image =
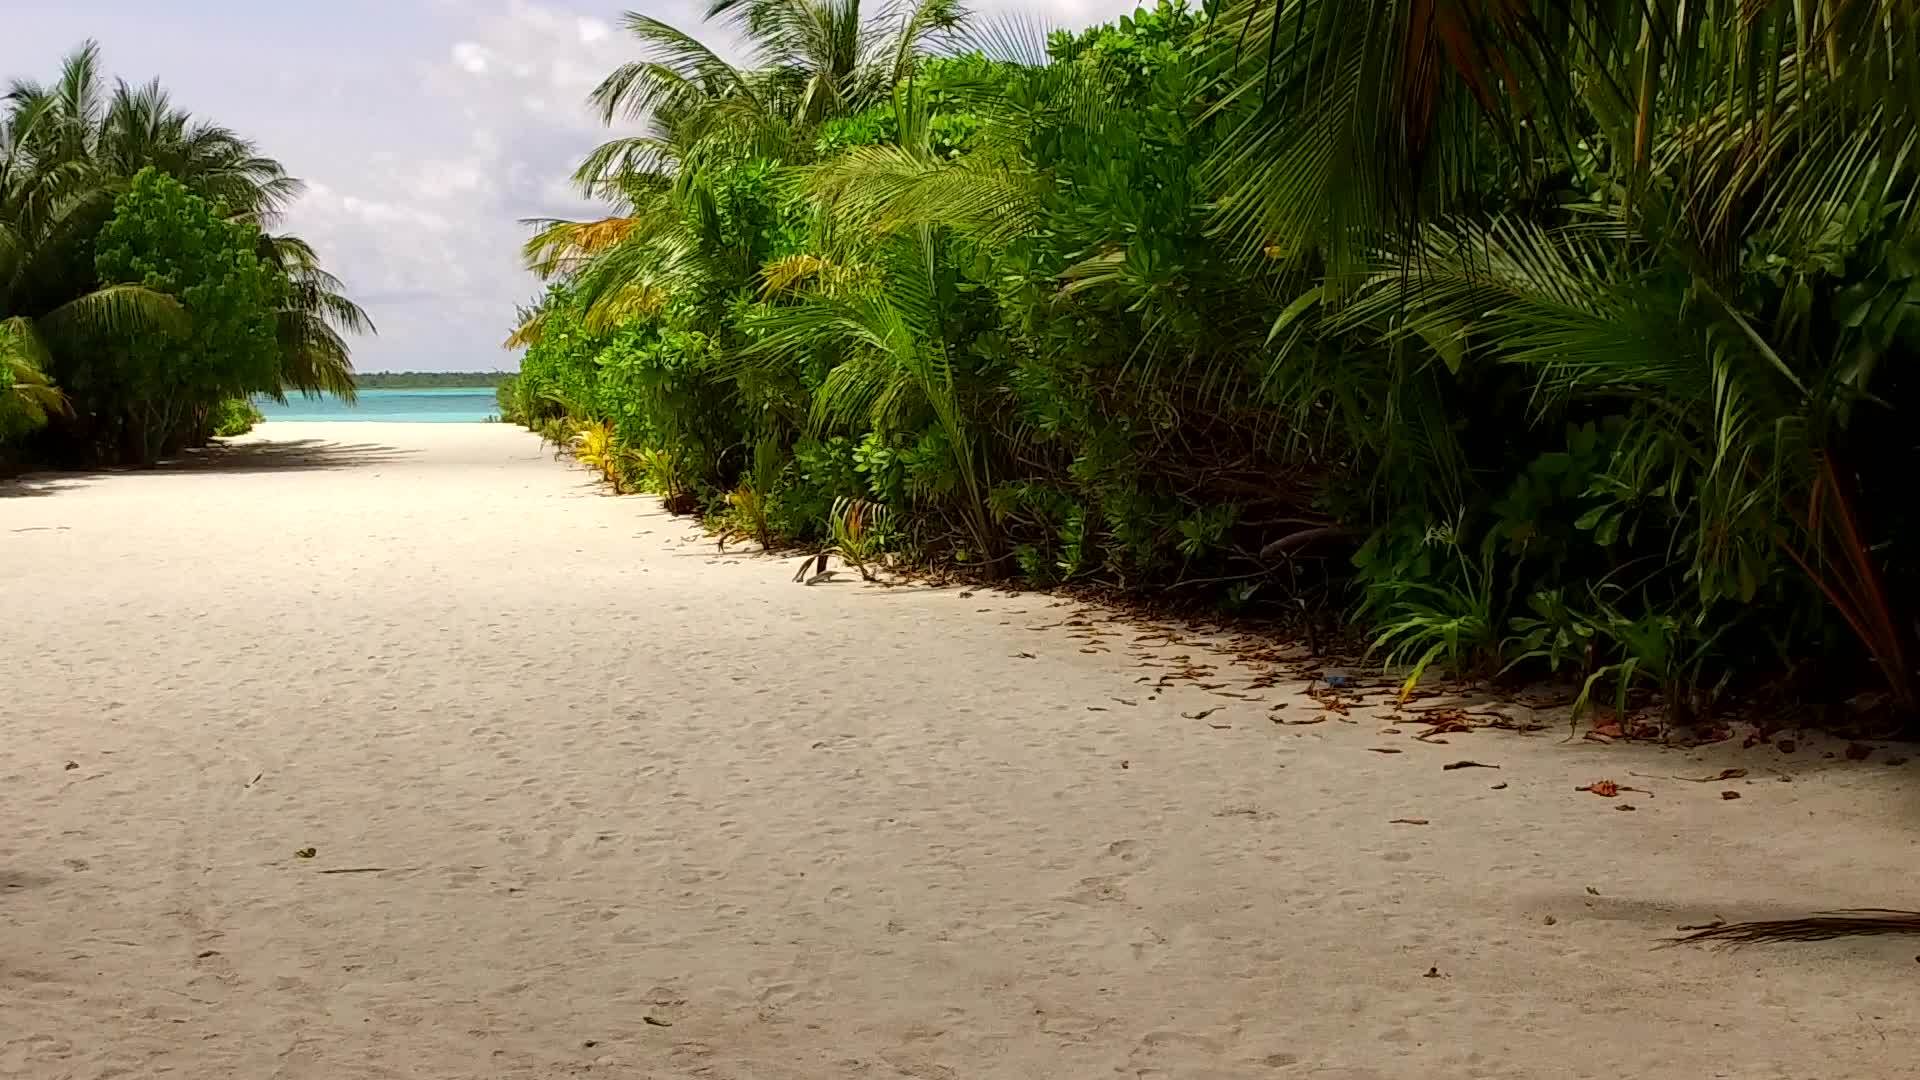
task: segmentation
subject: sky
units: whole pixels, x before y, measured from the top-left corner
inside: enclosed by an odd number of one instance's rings
[[[306,237],[376,322],[379,334],[353,342],[358,370],[511,370],[518,358],[500,347],[519,306],[538,297],[542,287],[518,262],[525,218],[599,216],[567,181],[582,155],[608,135],[584,101],[608,70],[643,53],[619,27],[624,9],[663,19],[731,52],[725,33],[700,23],[705,0],[644,0],[627,8],[561,0],[338,0],[324,4],[261,0],[2,0],[6,9],[0,41],[0,78],[51,81],[63,56],[89,38],[100,43],[105,72],[136,84],[158,77],[179,106],[245,134],[308,186],[278,229]],[[1133,9],[1134,0],[980,0],[983,10],[1013,11],[1063,27],[1081,27]]]

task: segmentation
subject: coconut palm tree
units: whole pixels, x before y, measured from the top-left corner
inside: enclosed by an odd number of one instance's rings
[[[331,394],[351,402],[356,396],[350,350],[342,334],[371,334],[377,331],[365,311],[344,295],[344,283],[323,268],[311,246],[297,237],[261,234],[258,254],[264,263],[278,268],[288,281],[288,297],[278,313],[278,338],[282,352],[280,392],[296,391],[305,395]]]
[[[931,43],[960,25],[962,13],[953,0],[921,0],[870,18],[863,16],[858,0],[717,0],[707,17],[731,22],[746,38],[750,63],[738,67],[685,31],[638,12],[625,15],[624,26],[647,49],[647,57],[616,68],[594,91],[590,101],[607,124],[623,120],[643,122],[643,133],[614,139],[590,152],[574,176],[584,194],[613,202],[615,214],[592,222],[538,221],[525,251],[529,267],[542,275],[578,278],[590,313],[603,323],[658,304],[680,282],[712,272],[718,258],[712,194],[701,186],[703,168],[736,164],[744,155],[793,165],[808,159],[811,134],[824,120],[886,101],[897,81],[911,72]],[[524,344],[531,329],[523,326],[509,341]],[[750,276],[758,266],[735,267]]]
[[[918,0],[875,14],[862,12],[859,0],[714,0],[706,18],[732,25],[743,37],[749,54],[745,67],[733,65],[691,35],[651,17],[629,12],[623,20],[628,31],[645,45],[650,56],[615,69],[595,91],[591,99],[605,120],[644,118],[666,109],[686,127],[690,111],[748,117],[753,124],[803,129],[886,100],[898,82],[912,72],[925,50],[961,26],[965,14],[954,0]]]
[[[32,361],[26,348],[14,340],[17,330],[11,327],[0,328],[0,439],[37,429],[45,424],[50,415],[62,413],[68,408],[65,397]]]
[[[14,363],[44,372],[53,353],[94,329],[133,330],[152,325],[177,325],[183,316],[173,299],[134,285],[97,289],[82,246],[105,219],[112,197],[101,198],[100,171],[91,154],[98,145],[98,126],[107,114],[97,68],[98,50],[90,44],[66,59],[59,79],[49,87],[16,81],[6,93],[7,110],[0,122],[0,320],[7,326],[6,347]]]
[[[24,410],[37,424],[49,413],[64,410],[64,400],[46,379],[58,356],[98,333],[128,333],[153,328],[178,329],[185,325],[185,313],[173,297],[136,285],[97,287],[90,268],[78,254],[99,226],[89,188],[74,181],[84,170],[50,162],[35,151],[70,140],[51,96],[18,102],[0,122],[0,361],[10,366],[10,383]]]
[[[135,285],[97,286],[90,255],[90,241],[111,215],[115,200],[142,169],[153,166],[235,219],[263,229],[257,254],[286,278],[288,299],[280,314],[281,382],[269,392],[353,394],[352,371],[345,335],[373,331],[365,312],[345,297],[341,282],[324,270],[310,246],[297,238],[266,234],[302,185],[240,135],[179,110],[159,83],[107,85],[96,44],[89,42],[68,56],[52,83],[15,80],[5,92],[6,112],[0,123],[0,320],[6,321],[13,362],[59,378],[76,363],[69,357],[82,341],[184,324],[185,314],[173,298]]]

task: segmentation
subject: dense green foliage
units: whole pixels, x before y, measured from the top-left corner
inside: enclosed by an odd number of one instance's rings
[[[158,85],[105,87],[92,44],[69,56],[54,83],[12,82],[0,126],[0,372],[0,457],[28,456],[56,461],[154,461],[165,452],[210,438],[222,424],[222,401],[255,393],[354,393],[351,366],[342,333],[372,329],[301,239],[262,233],[300,186],[245,139],[175,108]]]
[[[208,425],[211,435],[218,437],[231,437],[247,433],[256,425],[264,421],[264,416],[251,400],[246,398],[229,398],[217,404],[209,414]]]
[[[1045,582],[1103,582],[1280,611],[1328,603],[1369,629],[1381,654],[1417,668],[1574,673],[1594,692],[1660,691],[1674,714],[1709,705],[1731,677],[1811,672],[1795,691],[1846,695],[1875,670],[1900,711],[1914,714],[1920,525],[1896,481],[1920,464],[1920,444],[1898,417],[1918,405],[1907,368],[1920,348],[1920,17],[1899,1],[1435,4],[1403,0],[1265,0],[1201,14],[1167,1],[1109,26],[1034,43],[1002,27],[960,38],[952,9],[933,3],[864,22],[856,5],[806,0],[720,0],[757,52],[742,70],[655,19],[628,17],[649,58],[613,73],[594,98],[606,117],[645,116],[646,134],[612,141],[584,162],[577,180],[615,208],[603,221],[545,223],[526,249],[530,266],[554,282],[509,343],[528,346],[519,379],[501,388],[503,415],[570,442],[624,488],[647,488],[733,532]]]
[[[362,389],[455,388],[495,388],[510,377],[510,373],[497,371],[453,372],[429,371],[420,372],[409,371],[405,372],[360,372],[355,375],[355,384]]]
[[[256,258],[257,229],[226,220],[177,182],[148,167],[116,201],[115,213],[96,238],[96,269],[102,282],[139,285],[177,299],[186,317],[180,327],[101,335],[87,362],[75,367],[63,382],[77,410],[89,415],[124,417],[135,427],[131,435],[143,461],[154,462],[174,432],[206,430],[209,413],[224,400],[277,385],[279,368],[274,319],[285,285]]]

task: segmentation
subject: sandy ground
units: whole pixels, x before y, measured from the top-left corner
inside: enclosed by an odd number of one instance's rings
[[[1913,905],[1920,799],[1915,767],[1825,759],[1822,748],[1667,751],[1480,730],[1429,746],[1387,717],[1284,727],[1319,710],[1294,684],[1246,691],[1259,672],[1180,646],[1074,636],[1073,608],[1043,597],[791,582],[792,562],[726,556],[641,498],[613,499],[507,426],[284,425],[201,466],[0,486],[0,1074],[8,1077],[877,1078],[1870,1077],[1916,1075],[1920,940],[1883,939],[1718,953],[1653,947],[1680,924],[1840,907]],[[1214,663],[1231,699],[1187,681],[1150,700],[1148,654]],[[1654,792],[1604,800],[1572,789],[1602,776]],[[1727,768],[1751,770],[1727,784],[1677,781]],[[1442,770],[1463,757],[1502,768]]]

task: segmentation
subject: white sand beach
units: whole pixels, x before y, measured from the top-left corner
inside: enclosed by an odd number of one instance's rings
[[[1130,623],[1047,597],[926,586],[793,585],[794,561],[729,554],[645,497],[615,498],[508,425],[273,424],[202,461],[160,470],[0,481],[0,1077],[45,1078],[726,1078],[1178,1078],[1838,1078],[1912,1075],[1920,1056],[1920,939],[1883,938],[1718,951],[1656,947],[1681,925],[1869,906],[1919,906],[1920,766],[1848,762],[1811,736],[1792,754],[1730,743],[1688,752],[1482,730],[1422,743],[1410,718],[1355,711],[1357,723],[1275,724],[1319,712],[1297,683],[1247,690],[1263,671],[1184,643],[1140,644]],[[1209,663],[1232,698],[1184,681],[1152,699],[1146,657]],[[1573,790],[1602,777],[1648,791],[1606,799]],[[1058,625],[1080,613],[1110,640]]]

